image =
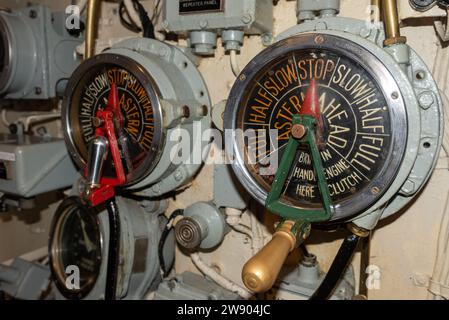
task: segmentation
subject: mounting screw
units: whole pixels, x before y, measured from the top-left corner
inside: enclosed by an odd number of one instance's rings
[[[266,33],[261,36],[262,44],[265,46],[271,46],[269,45],[273,44],[274,38],[273,40],[273,35],[270,33]]]
[[[189,118],[190,116],[190,109],[189,107],[185,105],[185,106],[182,107],[181,112],[183,118]]]
[[[199,26],[202,28],[200,29],[205,29],[208,25],[209,24],[207,20],[201,20],[199,24]]]
[[[360,33],[359,31],[360,36],[364,38],[368,38],[371,34],[371,29],[365,28],[366,27],[362,28],[361,27]]]
[[[394,91],[391,95],[391,97],[395,100],[397,100],[399,97],[399,93],[396,91]]]
[[[201,108],[201,114],[203,117],[208,115],[208,107],[206,105],[202,105]]]
[[[374,195],[376,195],[380,193],[380,189],[378,187],[374,187],[371,189],[371,193]]]
[[[152,187],[152,191],[158,194],[160,193],[161,189],[160,185],[158,184],[157,184]]]
[[[251,23],[253,19],[251,15],[250,14],[246,14],[244,15],[243,15],[241,19],[243,23],[247,24]]]
[[[184,176],[183,175],[181,171],[180,170],[176,170],[175,174],[174,175],[175,180],[179,182],[180,181],[182,180]]]
[[[320,44],[324,43],[325,39],[324,38],[322,35],[319,35],[315,37],[315,42],[316,44]]]
[[[241,81],[245,81],[246,79],[246,75],[245,74],[241,74],[239,77],[240,82]]]
[[[30,10],[29,15],[29,17],[33,19],[37,18],[38,15],[36,11],[34,10]]]

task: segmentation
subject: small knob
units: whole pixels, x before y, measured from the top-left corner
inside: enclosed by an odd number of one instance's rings
[[[291,231],[296,222],[291,221],[286,221],[274,234],[272,240],[244,265],[242,272],[242,280],[246,287],[253,292],[258,293],[264,292],[268,290],[273,286],[288,255],[296,246],[297,241],[295,236]]]

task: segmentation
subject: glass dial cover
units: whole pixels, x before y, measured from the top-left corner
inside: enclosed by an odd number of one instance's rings
[[[161,111],[158,96],[158,90],[151,77],[142,66],[133,60],[124,56],[113,54],[101,54],[85,62],[76,70],[69,83],[65,98],[63,112],[64,130],[70,153],[80,168],[84,168],[88,155],[89,143],[96,135],[95,119],[97,111],[105,108],[108,103],[108,98],[112,83],[117,84],[121,115],[124,120],[122,124],[115,122],[115,131],[128,184],[136,183],[148,175],[157,163],[160,155],[163,134],[161,122]],[[116,175],[110,153],[104,171],[104,177],[112,178]]]
[[[320,125],[317,129],[317,141],[333,205],[334,219],[350,216],[361,212],[377,201],[392,182],[399,167],[405,148],[407,122],[399,88],[385,67],[374,55],[357,44],[336,36],[315,34],[297,36],[281,41],[257,56],[243,71],[232,91],[226,108],[225,123],[227,129],[236,130],[233,152],[235,159],[233,166],[241,182],[255,198],[264,203],[290,135],[292,115],[300,113],[308,87],[312,79],[316,81],[321,115]],[[321,198],[312,164],[310,152],[306,145],[297,151],[295,160],[285,184],[281,200],[290,206],[309,209],[321,209]]]

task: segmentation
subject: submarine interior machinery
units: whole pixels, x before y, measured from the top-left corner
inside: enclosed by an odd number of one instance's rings
[[[0,5],[0,299],[51,300],[295,300],[448,299],[449,166],[445,111],[449,105],[449,1],[267,0],[149,0],[3,1]]]

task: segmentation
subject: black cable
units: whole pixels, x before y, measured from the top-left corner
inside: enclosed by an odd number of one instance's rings
[[[167,238],[171,231],[173,227],[174,226],[169,224],[178,216],[183,215],[183,211],[182,209],[178,209],[173,212],[170,216],[168,220],[167,224],[162,233],[161,236],[158,247],[158,254],[160,265],[160,267],[163,273],[163,277],[169,276],[168,275],[170,268],[167,268],[163,254],[163,249]]]
[[[118,275],[119,263],[120,241],[120,222],[119,211],[116,203],[114,198],[107,200],[106,204],[109,220],[109,236],[108,257],[107,272],[106,277],[105,300],[116,300],[117,283]]]
[[[361,248],[360,272],[359,291],[359,295],[362,295],[366,297],[368,296],[368,289],[366,285],[366,281],[368,277],[368,275],[366,271],[370,263],[369,264],[370,256],[370,245],[371,235],[367,236],[369,237],[362,238],[360,242]]]
[[[341,278],[350,263],[354,253],[357,247],[360,237],[356,235],[352,234],[345,238],[329,270],[324,279],[318,288],[310,298],[310,300],[324,300],[329,299],[333,292],[338,282]]]
[[[304,243],[301,243],[300,245],[300,249],[305,257],[310,257],[312,256],[308,250]]]
[[[133,32],[138,33],[142,31],[142,29],[133,22],[129,15],[128,11],[127,11],[123,1],[121,1],[119,5],[119,15],[120,21],[124,27]],[[129,20],[125,19],[125,14],[127,15],[128,19]]]
[[[161,0],[158,0],[154,8],[154,11],[151,19],[153,23],[155,23],[155,19],[160,15],[158,14],[160,3],[161,5]]]
[[[136,9],[137,9],[142,24],[143,30],[143,37],[148,38],[155,39],[155,32],[153,23],[149,17],[147,12],[141,3],[137,0],[132,0]]]

